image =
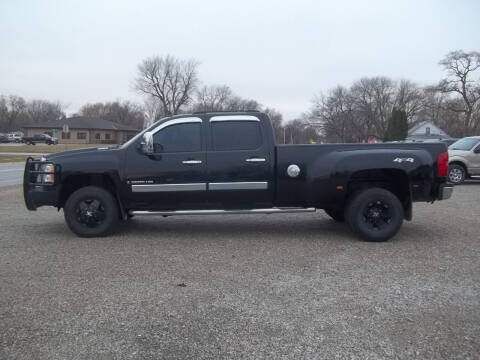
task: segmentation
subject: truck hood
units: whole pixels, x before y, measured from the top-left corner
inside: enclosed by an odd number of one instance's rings
[[[46,156],[46,159],[54,161],[55,160],[70,158],[90,156],[95,156],[96,153],[101,153],[113,151],[118,151],[118,146],[113,146],[111,147],[107,147],[89,148],[74,150],[67,151],[56,153],[50,154]]]

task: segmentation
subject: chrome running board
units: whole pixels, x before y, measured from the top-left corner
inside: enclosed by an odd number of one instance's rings
[[[189,210],[167,211],[151,211],[137,210],[129,211],[129,214],[133,216],[146,215],[175,216],[173,215],[208,215],[231,214],[265,214],[288,213],[294,213],[315,212],[316,208],[275,208],[257,209],[235,210]]]

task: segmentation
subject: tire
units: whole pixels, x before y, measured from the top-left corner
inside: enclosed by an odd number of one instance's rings
[[[80,237],[100,237],[108,235],[113,231],[119,220],[119,211],[117,202],[111,193],[102,188],[92,186],[88,186],[79,189],[72,193],[67,200],[64,207],[64,216],[67,224],[72,231]]]
[[[331,217],[334,221],[339,222],[344,222],[345,220],[344,212],[343,210],[333,209],[324,209],[325,213]]]
[[[346,219],[355,234],[366,241],[379,242],[387,241],[397,233],[403,223],[404,215],[404,209],[399,199],[391,192],[382,188],[369,188],[356,193],[352,197],[349,201],[346,210]]]
[[[456,185],[463,183],[467,175],[464,167],[460,165],[456,164],[451,164],[453,165],[449,165],[448,174],[448,180],[452,183]]]

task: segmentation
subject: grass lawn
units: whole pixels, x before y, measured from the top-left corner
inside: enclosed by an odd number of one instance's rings
[[[67,144],[47,145],[41,144],[43,145],[20,145],[16,146],[4,145],[0,145],[0,152],[6,152],[13,153],[17,152],[32,153],[52,153],[65,151],[70,150],[86,148],[91,147],[96,147],[107,146],[109,145],[95,144]]]
[[[15,155],[0,155],[0,163],[4,163],[19,162],[25,162],[27,156]]]

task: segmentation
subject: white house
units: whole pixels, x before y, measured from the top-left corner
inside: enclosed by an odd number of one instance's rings
[[[440,128],[431,121],[422,121],[411,127],[408,131],[407,141],[420,141],[449,139],[453,139]]]

